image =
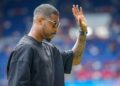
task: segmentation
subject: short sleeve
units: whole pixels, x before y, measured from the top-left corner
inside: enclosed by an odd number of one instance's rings
[[[70,73],[72,68],[73,56],[73,52],[71,51],[64,51],[66,52],[61,52],[62,57],[64,66],[64,72],[66,73]]]
[[[8,63],[8,67],[7,71],[8,73],[8,86],[30,86],[30,74],[31,60],[33,56],[33,49],[29,46],[22,46],[16,49],[16,50],[11,53]]]

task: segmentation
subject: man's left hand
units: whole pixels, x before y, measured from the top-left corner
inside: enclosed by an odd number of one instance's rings
[[[82,31],[87,32],[87,22],[84,16],[82,9],[82,8],[81,6],[79,10],[78,5],[73,5],[72,10],[74,16],[77,22],[80,26]]]

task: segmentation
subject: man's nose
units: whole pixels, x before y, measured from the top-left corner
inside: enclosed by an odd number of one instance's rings
[[[58,28],[54,28],[54,32],[57,32]]]

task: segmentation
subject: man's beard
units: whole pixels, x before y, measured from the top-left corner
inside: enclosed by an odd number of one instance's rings
[[[45,39],[45,40],[49,42],[51,42],[51,41],[56,33],[52,33],[51,35],[52,36]]]
[[[49,38],[45,39],[46,41],[50,42],[51,40],[52,39]]]

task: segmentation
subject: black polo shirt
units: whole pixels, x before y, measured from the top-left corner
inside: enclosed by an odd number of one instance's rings
[[[24,36],[20,41],[16,47],[12,52],[9,59],[7,71],[8,75],[8,86],[64,86],[64,73],[70,73],[72,65],[73,56],[73,52],[71,51],[63,52],[59,52],[59,50],[53,45],[47,42],[39,42],[32,38],[33,37],[28,36]]]

